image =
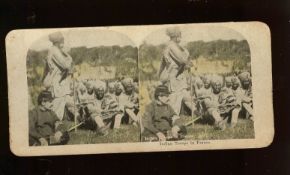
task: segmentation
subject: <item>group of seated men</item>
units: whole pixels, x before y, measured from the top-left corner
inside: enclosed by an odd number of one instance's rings
[[[139,121],[138,113],[139,109],[138,88],[138,83],[134,82],[132,78],[125,78],[119,81],[114,81],[88,80],[75,82],[73,93],[67,99],[63,121],[64,120],[72,121],[77,120],[78,125],[86,129],[91,129],[96,131],[102,135],[107,135],[110,128],[119,129],[122,122],[123,123],[131,124],[138,127],[140,122]],[[65,144],[69,140],[67,131],[71,130],[64,127],[61,127],[62,123],[51,109],[53,97],[52,97],[51,92],[45,90],[40,93],[38,99],[38,105],[34,110],[30,111],[29,118],[29,141],[30,145],[40,145]]]
[[[251,77],[249,72],[243,72],[236,75],[223,76],[215,74],[213,75],[193,76],[191,84],[193,87],[191,89],[189,85],[188,91],[192,92],[191,106],[187,106],[192,110],[193,115],[197,116],[203,121],[213,124],[214,128],[217,129],[224,130],[228,126],[232,128],[236,126],[239,116],[253,120],[252,98],[251,81]],[[159,140],[168,140],[168,138],[178,139],[182,138],[186,134],[186,130],[184,124],[182,125],[179,121],[180,117],[179,116],[168,103],[170,94],[167,86],[163,85],[160,85],[155,88],[154,99],[150,104],[146,106],[144,115],[142,118],[142,123],[144,127],[143,134],[143,139],[148,140],[155,137]]]
[[[145,108],[141,124],[139,114],[138,83],[129,78],[125,78],[120,81],[110,81],[106,82],[98,80],[89,80],[76,82],[74,94],[72,94],[66,104],[66,110],[64,120],[73,120],[77,119],[78,123],[82,123],[85,128],[96,130],[102,135],[107,135],[109,128],[119,129],[122,121],[136,126],[140,125],[142,132],[142,139],[145,141],[154,137],[161,141],[168,140],[168,138],[179,139],[183,137],[186,133],[186,128],[184,124],[180,122],[180,117],[168,103],[170,94],[168,87],[164,85],[157,86],[154,93],[154,100],[148,105]],[[239,116],[253,120],[251,76],[249,72],[243,72],[237,75],[224,76],[218,75],[212,75],[194,76],[191,84],[193,87],[187,89],[192,93],[191,109],[194,116],[200,116],[201,119],[212,123],[215,128],[223,130],[228,126],[232,128],[236,126]],[[68,133],[61,126],[61,122],[53,111],[50,110],[53,98],[49,91],[43,91],[39,94],[38,101],[38,105],[34,110],[30,111],[29,118],[29,141],[30,145],[36,145],[63,144],[68,141]]]

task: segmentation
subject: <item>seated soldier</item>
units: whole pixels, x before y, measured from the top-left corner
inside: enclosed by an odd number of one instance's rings
[[[122,110],[123,111],[125,116],[128,116],[134,126],[137,126],[139,122],[139,118],[137,114],[138,114],[139,110],[139,102],[138,95],[134,90],[134,86],[133,79],[129,78],[125,78],[121,82],[124,88],[124,93],[122,93],[119,97],[119,104],[120,110]]]
[[[219,97],[219,110],[220,114],[223,118],[229,122],[231,128],[234,128],[236,125],[238,121],[238,117],[241,109],[241,106],[239,101],[235,96],[233,92],[229,89],[223,89]]]
[[[240,83],[240,79],[239,81],[238,77],[234,76],[231,80],[232,80],[232,87],[231,89],[237,100],[240,105],[241,105],[242,99],[244,95],[243,93],[244,93],[242,89]]]
[[[239,78],[241,83],[241,87],[243,91],[242,99],[241,101],[243,109],[244,110],[247,112],[247,118],[251,118],[249,119],[253,120],[253,105],[252,100],[251,77],[249,72],[242,72],[242,73],[238,75],[238,79]]]
[[[68,133],[64,131],[59,130],[61,123],[59,119],[55,113],[51,110],[52,108],[52,99],[53,101],[52,95],[50,91],[43,91],[39,94],[38,99],[38,106],[31,111],[29,113],[29,145],[32,146],[44,146],[61,144],[65,144],[68,142],[69,138]]]
[[[115,88],[116,90],[115,85],[116,84],[113,80],[112,82],[108,82],[108,92],[105,94],[113,97],[115,96]]]
[[[211,92],[211,76],[208,74],[207,74],[203,76],[202,79],[203,83],[203,87],[205,90],[206,91]]]
[[[170,93],[167,86],[159,85],[155,90],[154,96],[155,100],[145,107],[144,115],[142,118],[142,124],[144,128],[142,135],[142,140],[147,141],[155,141],[153,140],[165,141],[171,139],[182,139],[186,132],[186,128],[180,124],[179,116],[175,113],[172,107],[168,104],[169,100],[169,95]]]
[[[114,119],[113,122],[113,128],[115,129],[119,129],[121,124],[121,121],[124,115],[122,111],[124,109],[120,109],[119,102],[119,97],[123,91],[122,84],[119,82],[109,82],[108,85],[108,91],[105,96],[106,100],[108,104],[106,105],[110,108],[109,110],[111,111],[111,115],[113,114]]]
[[[205,111],[204,116],[205,118],[210,117],[210,119],[213,119],[215,126],[216,129],[220,129],[222,130],[226,129],[226,122],[229,120],[232,127],[236,125],[238,114],[240,110],[239,108],[234,108],[236,107],[234,95],[229,93],[231,93],[232,92],[227,90],[221,91],[222,89],[223,80],[222,77],[218,76],[213,76],[212,79],[211,83],[212,89],[212,93],[207,95],[203,97],[201,101],[203,108]]]
[[[119,81],[118,80],[115,84],[115,96],[118,97],[124,92],[124,89],[122,83]]]
[[[204,85],[202,79],[198,76],[196,76],[194,80],[193,86],[192,88],[192,92],[191,96],[193,97],[193,102],[192,100],[193,105],[192,110],[193,108],[193,113],[198,116],[202,115],[202,107],[199,105],[201,105],[198,100],[198,95],[201,91],[205,91],[204,89]]]
[[[88,81],[90,82],[86,83],[87,88],[88,96],[89,97],[86,102],[83,103],[83,110],[80,111],[81,120],[86,124],[83,125],[87,128],[91,129],[95,129],[102,135],[107,135],[108,133],[108,128],[105,124],[102,117],[101,118],[102,107],[102,103],[104,99],[105,87],[105,82]]]
[[[232,76],[226,76],[225,79],[225,88],[227,89],[231,89],[232,87]]]
[[[87,87],[82,83],[84,82],[78,82],[76,86],[76,93],[78,102],[81,103],[87,100],[88,98]]]
[[[195,80],[194,84],[195,82],[195,86],[197,89],[201,89],[205,87],[204,86],[202,79],[200,77],[196,77]]]

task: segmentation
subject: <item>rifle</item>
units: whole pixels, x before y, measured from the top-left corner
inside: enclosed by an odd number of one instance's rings
[[[49,136],[45,137],[48,141],[49,139],[49,145],[65,144],[69,139],[69,135],[68,133],[74,130],[84,124],[84,122],[82,122],[78,123],[78,124],[71,127],[64,132],[61,133],[63,133],[62,137],[60,141],[55,140],[55,139],[54,135]]]
[[[191,121],[190,121],[185,124],[185,126],[193,125],[195,121],[196,121],[201,118],[202,118],[202,111],[203,109],[201,103],[198,102],[197,104],[198,106],[198,115],[195,119],[193,116],[194,112],[193,109],[194,103],[192,99],[191,105],[192,103],[191,116]],[[191,94],[193,94],[195,98],[196,100],[197,98],[196,88],[192,81],[192,75],[190,74],[189,73],[190,77],[190,90]]]

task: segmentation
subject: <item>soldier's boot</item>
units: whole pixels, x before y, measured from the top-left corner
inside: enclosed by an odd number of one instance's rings
[[[99,133],[103,136],[105,136],[109,134],[108,128],[109,129],[111,123],[109,123],[109,124],[100,128],[99,129]]]
[[[95,116],[94,119],[96,123],[99,128],[106,126],[105,125],[102,118],[99,116]]]
[[[132,126],[138,127],[138,123],[139,119],[137,115],[136,115],[132,109],[128,109],[128,108],[125,110],[129,117],[133,120],[132,124],[134,125]]]
[[[115,117],[114,124],[113,128],[115,129],[119,129],[121,124],[121,119],[122,121],[123,115],[121,114],[117,114]]]
[[[217,110],[213,110],[215,111],[212,111],[212,117],[214,118],[215,122],[215,129],[220,130],[225,130],[226,128],[226,120],[223,120],[218,111]]]
[[[215,127],[215,129],[224,131],[226,128],[226,120],[222,120],[218,122],[216,122]]]
[[[108,131],[110,124],[106,125],[104,124],[103,119],[99,116],[95,116],[94,119],[99,129],[98,128],[98,132],[100,132],[100,134],[104,136],[108,134]]]

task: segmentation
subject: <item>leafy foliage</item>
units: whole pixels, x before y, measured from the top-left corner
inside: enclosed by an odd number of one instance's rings
[[[88,63],[91,67],[100,66],[116,66],[116,77],[122,76],[127,77],[138,78],[138,64],[137,66],[138,58],[138,51],[137,47],[127,46],[119,47],[121,46],[100,46],[91,48],[81,47],[72,48],[69,53],[72,56],[74,65],[80,65],[84,63]],[[35,104],[37,98],[37,94],[41,91],[42,85],[43,74],[46,63],[46,58],[49,50],[37,51],[33,50],[29,50],[27,54],[27,73],[29,90],[33,104]]]
[[[235,40],[217,40],[208,42],[200,41],[195,41],[187,43],[186,47],[189,51],[191,60],[200,58],[201,57],[208,59],[206,60],[216,61],[221,60],[219,61],[233,60],[234,62],[232,69],[235,70],[239,69],[240,70],[246,68],[250,62],[250,49],[248,44],[246,40],[239,41]],[[162,57],[162,53],[165,46],[164,44],[159,45],[155,46],[145,43],[140,46],[139,57],[139,66],[141,74],[140,75],[140,79],[145,80],[154,80],[158,79],[157,74],[159,67],[160,61]]]

